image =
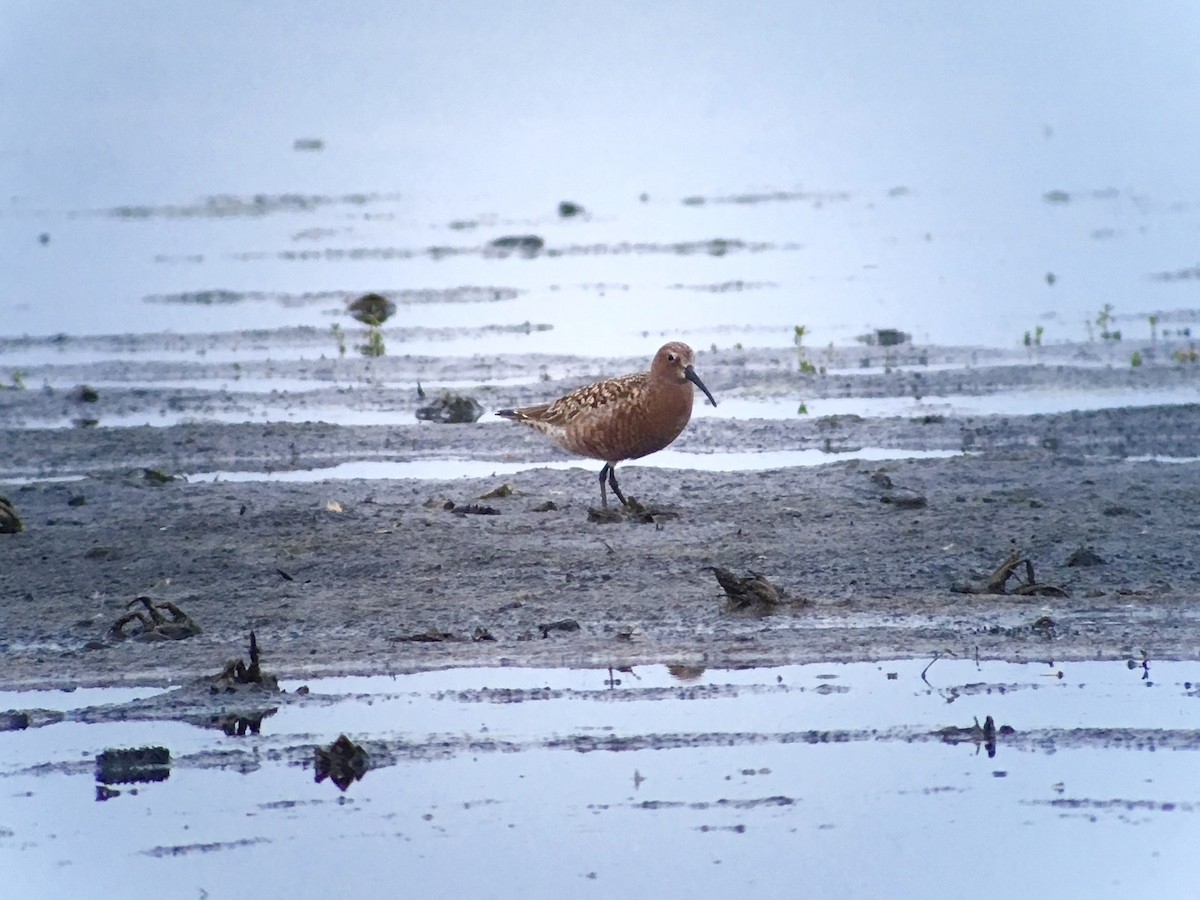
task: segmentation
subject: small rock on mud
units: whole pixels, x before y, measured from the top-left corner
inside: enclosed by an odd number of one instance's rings
[[[570,633],[579,632],[581,628],[580,624],[574,619],[569,618],[553,622],[537,625],[542,638],[548,638],[551,632]]]
[[[353,318],[360,322],[369,326],[379,326],[396,313],[397,308],[395,303],[380,294],[374,293],[369,293],[359,297],[348,304],[348,310]]]
[[[28,712],[20,710],[8,710],[10,711],[0,712],[0,732],[8,731],[23,730],[29,728],[31,721],[30,716]]]
[[[784,599],[783,593],[761,574],[752,572],[742,578],[727,569],[715,566],[710,568],[727,597],[727,607],[732,611],[767,611],[779,605]]]
[[[444,391],[428,405],[417,409],[416,418],[423,421],[430,421],[440,424],[464,424],[477,422],[483,412],[483,408],[474,398]]]
[[[513,495],[514,489],[506,482],[480,495],[478,499],[483,499],[504,498]]]
[[[919,509],[927,506],[927,499],[923,494],[907,489],[898,489],[881,497],[881,502],[892,505],[897,509]]]
[[[497,238],[489,243],[488,248],[494,255],[507,256],[515,252],[527,257],[532,257],[541,252],[545,245],[544,239],[536,235],[511,235]]]
[[[0,496],[0,534],[11,534],[23,531],[24,526],[13,505],[7,498]]]
[[[878,486],[885,489],[891,489],[893,486],[892,478],[883,470],[881,469],[874,472],[870,477],[871,481]]]
[[[496,515],[500,515],[500,511],[494,507],[477,504],[470,504],[463,506],[456,506],[451,510],[456,516],[477,515],[483,515],[487,516]]]
[[[1065,564],[1070,567],[1088,567],[1101,565],[1105,565],[1105,560],[1090,547],[1080,547],[1071,553]]]
[[[588,521],[599,524],[610,524],[626,521],[637,524],[653,524],[659,527],[667,520],[679,518],[679,513],[673,510],[640,503],[637,499],[630,497],[626,506],[600,507],[592,507],[588,509]]]
[[[450,632],[445,632],[435,627],[431,627],[425,631],[390,638],[392,642],[415,643],[435,643],[459,641],[463,639]]]

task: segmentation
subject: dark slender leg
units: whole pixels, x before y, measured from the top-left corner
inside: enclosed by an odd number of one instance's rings
[[[605,464],[609,470],[608,475],[608,483],[624,507],[630,507],[629,503],[621,491],[618,485],[615,474],[615,467],[608,464]]]
[[[606,463],[599,473],[599,479],[602,497],[602,506],[607,507],[607,501],[606,480],[608,486],[611,486],[612,490],[623,506],[628,507],[629,503],[619,488],[615,475],[615,467],[608,463]]]

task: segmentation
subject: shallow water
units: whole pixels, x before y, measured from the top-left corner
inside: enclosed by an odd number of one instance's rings
[[[396,478],[443,479],[503,476],[538,468],[566,469],[579,468],[581,463],[579,459],[547,462],[508,462],[462,459],[422,459],[406,461],[357,461],[324,468],[281,471],[219,471],[187,474],[186,479],[195,482],[220,481],[319,481],[331,479],[391,479]],[[859,448],[842,452],[829,452],[817,449],[786,451],[764,451],[691,453],[667,449],[630,465],[622,466],[622,471],[638,466],[706,471],[755,471],[796,466],[808,466],[852,459],[872,461],[925,458],[940,458],[959,455],[959,451],[896,450],[883,448]]]
[[[260,733],[237,737],[173,722],[66,723],[1,734],[0,858],[13,896],[151,897],[220,895],[229,885],[260,884],[277,896],[363,895],[402,883],[408,895],[513,897],[715,895],[739,886],[757,896],[830,895],[846,897],[956,897],[991,884],[1020,895],[1109,896],[1128,891],[1171,897],[1191,895],[1200,803],[1194,774],[1199,742],[1195,663],[982,664],[944,659],[730,671],[674,666],[621,671],[586,669],[463,669],[387,677],[315,679],[309,696],[263,719]],[[166,746],[172,755],[168,777],[153,783],[110,785],[120,793],[98,803],[94,757],[109,747]],[[312,751],[343,733],[366,748],[372,768],[343,793],[329,781],[314,783]],[[74,709],[149,693],[121,691],[1,693],[0,707]],[[970,726],[990,715],[1001,730],[992,756],[986,743],[947,741],[941,729]]]
[[[101,24],[80,6],[49,17],[14,11],[0,74],[13,88],[0,220],[0,382],[20,368],[141,359],[226,362],[317,358],[337,353],[336,325],[351,355],[364,334],[344,305],[367,290],[386,293],[400,306],[383,330],[389,354],[472,355],[526,353],[648,357],[669,336],[699,348],[749,346],[792,349],[797,325],[813,355],[887,327],[909,333],[917,343],[1020,349],[1027,334],[1051,344],[1097,339],[1109,325],[1140,348],[1196,327],[1194,237],[1200,206],[1194,153],[1200,135],[1187,101],[1200,73],[1190,42],[1194,12],[1127,9],[1079,26],[1071,11],[1032,3],[1018,11],[952,7],[928,14],[891,13],[828,2],[816,12],[773,1],[734,11],[715,3],[685,16],[636,4],[538,17],[538,29],[515,28],[506,13],[475,3],[468,16],[436,5],[412,10],[401,21],[379,4],[352,2],[346,9],[297,18],[284,6],[264,5],[240,38],[222,13],[114,10]],[[77,39],[99,28],[127,41],[119,59]],[[545,242],[534,254],[497,252],[492,241],[527,234]],[[396,65],[364,82],[356,59],[390,58]],[[1074,78],[1097,58],[1115,59],[1105,79]],[[1002,85],[1012,102],[979,103]],[[118,345],[99,350],[91,337],[116,334]],[[560,215],[562,199],[583,206],[581,215]],[[615,86],[597,97],[597,72]],[[164,45],[180,64],[162,64]]]
[[[337,382],[320,384],[296,378],[275,381],[270,379],[173,381],[119,383],[96,381],[87,382],[94,389],[122,388],[151,390],[158,399],[140,402],[138,409],[112,413],[83,408],[65,411],[59,403],[27,410],[13,428],[78,428],[76,412],[94,413],[97,427],[169,426],[199,422],[230,423],[316,422],[334,425],[402,427],[416,423],[412,413],[388,404],[385,391],[415,394],[419,383],[372,383],[366,409],[351,395],[343,405],[334,405],[324,396],[311,393],[315,388],[337,387]],[[696,404],[692,418],[797,420],[836,416],[919,418],[933,416],[1005,416],[1050,415],[1063,412],[1176,405],[1200,402],[1200,388],[1186,383],[1167,389],[1136,388],[1118,389],[1078,388],[997,391],[990,393],[932,395],[921,397],[862,397],[806,398],[800,385],[792,396],[757,399],[723,395],[715,408],[702,400]],[[439,382],[437,387],[470,395],[481,386],[478,381]],[[213,395],[179,401],[162,391],[173,390],[211,390]],[[489,380],[488,387],[529,384],[531,376]],[[56,384],[59,390],[73,388],[75,379]],[[343,386],[352,391],[361,385],[348,381]],[[481,420],[490,421],[490,409]]]

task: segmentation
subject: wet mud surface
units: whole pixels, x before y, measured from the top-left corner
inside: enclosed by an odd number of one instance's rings
[[[1144,461],[1144,456],[1191,457],[1200,425],[1200,405],[1188,403],[1027,416],[699,418],[675,445],[692,453],[809,448],[830,451],[827,466],[727,472],[622,466],[625,492],[652,507],[649,516],[594,517],[597,466],[524,470],[510,476],[450,480],[339,480],[311,483],[185,481],[186,472],[300,470],[356,460],[450,459],[560,461],[566,458],[533,433],[491,417],[493,409],[556,395],[596,363],[568,357],[440,360],[433,381],[480,382],[472,393],[488,410],[476,425],[416,424],[417,393],[406,386],[323,387],[315,369],[374,365],[373,377],[402,382],[432,361],[385,359],[256,364],[313,383],[304,389],[255,399],[274,409],[360,402],[394,413],[395,425],[203,422],[203,413],[246,401],[219,388],[101,388],[96,403],[82,403],[58,386],[3,391],[1,487],[24,524],[21,533],[0,535],[0,646],[6,662],[0,684],[8,687],[179,683],[214,671],[256,632],[266,667],[281,677],[400,672],[461,665],[607,666],[652,663],[735,666],[956,655],[1004,660],[1194,658],[1200,650],[1194,547],[1200,527],[1200,463]],[[1195,366],[1002,365],[800,376],[786,352],[703,353],[696,366],[720,401],[737,396],[904,395],[913,388],[986,393],[1034,384],[1066,390],[1173,383],[1175,392],[1195,390]],[[141,595],[182,608],[201,630],[183,640],[116,640],[109,629]],[[789,599],[765,610],[731,611],[712,567],[744,576],[758,572]],[[114,407],[170,405],[172,396],[202,419],[161,427],[103,427]],[[948,458],[839,462],[837,451],[865,446],[954,451]],[[975,593],[1015,549],[1029,562],[1000,593]],[[105,381],[84,364],[33,371],[48,382]],[[38,427],[81,406],[92,408],[100,427]],[[1060,590],[1057,596],[1016,592],[1032,579]],[[176,378],[193,378],[200,363],[177,364]],[[907,349],[940,359],[969,351]],[[530,383],[488,384],[523,370]],[[628,361],[616,359],[600,371],[622,371]],[[158,362],[152,380],[171,377]]]

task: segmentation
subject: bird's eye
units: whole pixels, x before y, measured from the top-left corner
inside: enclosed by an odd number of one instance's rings
[[[668,361],[673,363],[673,362],[677,361],[678,357],[675,353],[669,353],[667,357]]]

